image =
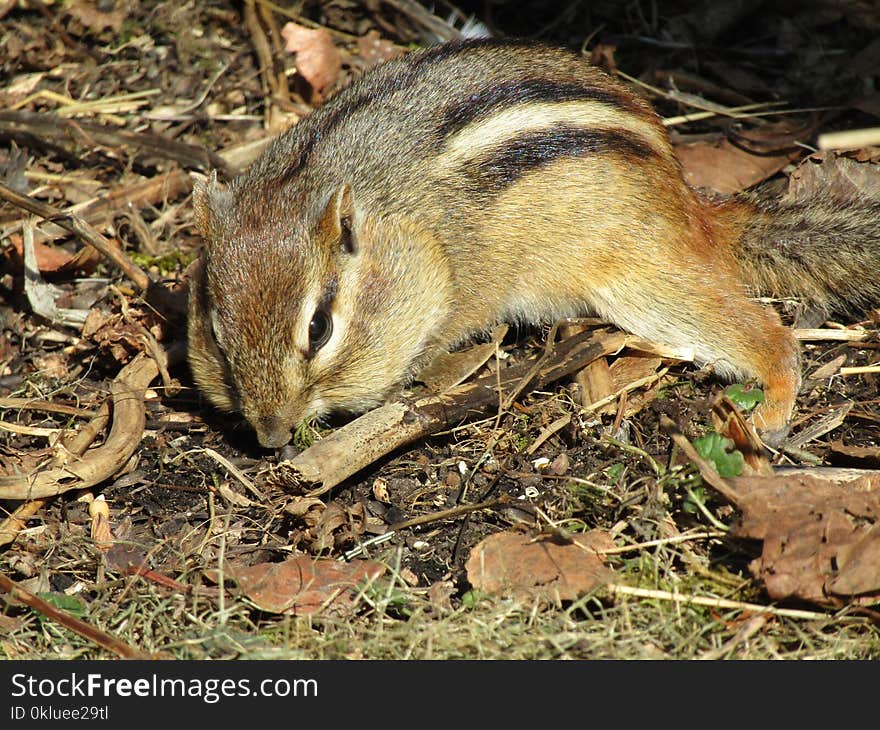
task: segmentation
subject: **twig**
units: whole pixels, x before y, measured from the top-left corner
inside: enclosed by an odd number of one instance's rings
[[[57,495],[75,489],[82,489],[102,482],[123,467],[139,445],[145,425],[144,393],[148,385],[160,373],[156,361],[142,354],[125,366],[111,385],[111,395],[113,403],[113,422],[107,440],[101,445],[73,463],[55,466],[29,474],[0,477],[0,499],[33,499]],[[176,347],[169,351],[169,358],[182,358],[182,347]]]
[[[140,208],[149,205],[155,205],[166,199],[189,193],[192,188],[192,179],[188,173],[179,169],[117,188],[106,194],[71,206],[63,212],[68,215],[76,216],[93,226],[100,226],[116,213],[127,213],[131,207]],[[40,227],[34,239],[39,243],[49,242],[67,234],[65,228],[49,223]]]
[[[400,530],[443,520],[450,519],[484,509],[489,509],[510,504],[511,500],[507,494],[497,498],[488,500],[473,504],[460,505],[402,521],[391,526],[389,530],[395,532]]]
[[[527,456],[535,453],[543,444],[560,430],[566,426],[571,422],[571,415],[567,414],[558,418],[544,429],[526,451]]]
[[[866,330],[859,328],[833,329],[826,328],[797,328],[793,330],[794,336],[800,341],[862,341],[867,339],[869,334]]]
[[[640,588],[617,584],[609,584],[604,587],[614,595],[625,595],[650,599],[665,600],[685,604],[706,606],[718,608],[743,610],[761,614],[771,614],[791,618],[813,620],[829,620],[829,615],[822,613],[796,609],[787,609],[720,598],[714,598],[690,595],[662,590]]]
[[[110,409],[109,402],[105,401],[102,405],[92,416],[91,420],[64,443],[62,438],[62,450],[53,461],[53,466],[62,467],[68,454],[76,457],[81,456],[94,441],[98,434],[103,431],[110,418]],[[5,519],[0,524],[0,546],[6,545],[14,541],[19,532],[25,527],[27,519],[38,513],[49,501],[51,497],[35,499],[22,503]],[[4,400],[27,400],[9,398]],[[60,408],[69,408],[66,406],[56,406]],[[41,404],[48,406],[57,404]]]
[[[818,136],[817,143],[818,147],[823,150],[834,149],[858,149],[876,145],[880,145],[880,127],[825,133]]]
[[[127,131],[100,124],[65,119],[53,114],[18,111],[0,110],[0,137],[25,138],[24,146],[33,146],[33,140],[51,140],[53,145],[74,148],[67,151],[76,156],[75,141],[90,145],[102,145],[110,147],[123,146],[164,159],[175,160],[183,166],[205,171],[215,168],[228,178],[231,171],[220,156],[202,147],[188,144],[154,134]]]
[[[880,364],[876,365],[841,367],[838,372],[841,376],[874,373],[880,373]]]
[[[34,399],[29,398],[9,397],[0,397],[0,409],[32,410],[50,413],[55,413],[83,418],[93,418],[96,414],[96,410],[88,410],[72,406]]]
[[[450,41],[460,37],[461,33],[445,21],[435,15],[414,0],[383,0],[386,4],[390,5],[406,16],[415,23],[429,31],[443,41]]]
[[[364,541],[354,548],[343,555],[340,560],[347,561],[362,554],[368,548],[388,541],[400,530],[444,520],[451,519],[484,509],[490,509],[512,503],[509,495],[503,495],[499,498],[483,501],[476,504],[462,505],[424,515],[392,524],[386,532]]]
[[[92,642],[123,658],[130,659],[149,659],[156,658],[149,654],[136,649],[115,636],[103,631],[64,611],[56,608],[46,601],[20,587],[17,583],[4,574],[0,572],[0,589],[9,594],[16,600]]]
[[[226,458],[215,450],[210,448],[204,448],[204,453],[221,465],[263,504],[266,504],[267,500],[266,496],[255,486],[252,480],[245,476],[243,472],[239,469]]]
[[[705,531],[697,533],[688,533],[666,538],[659,538],[654,540],[611,548],[606,549],[592,548],[597,554],[605,556],[639,551],[640,552],[649,548],[675,544],[688,541],[695,540],[726,537],[727,533],[719,530],[717,531]]]
[[[275,73],[273,55],[267,38],[263,29],[260,24],[255,5],[255,0],[244,0],[244,16],[245,24],[249,33],[253,47],[259,62],[259,71],[262,82],[264,95],[275,97],[279,91],[278,85],[279,81]]]
[[[146,292],[153,283],[148,274],[135,264],[119,249],[90,225],[81,219],[45,204],[29,196],[19,194],[0,182],[0,197],[16,206],[57,224],[95,248],[109,260],[116,264],[123,272],[141,291]]]

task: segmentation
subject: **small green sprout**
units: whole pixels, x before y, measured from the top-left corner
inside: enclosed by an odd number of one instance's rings
[[[744,458],[742,453],[734,448],[733,441],[713,431],[698,438],[693,442],[697,451],[702,458],[712,462],[721,477],[733,477],[738,476],[743,472]]]

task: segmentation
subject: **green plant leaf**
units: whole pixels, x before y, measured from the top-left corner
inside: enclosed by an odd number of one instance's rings
[[[76,596],[69,596],[62,593],[50,592],[39,592],[36,595],[57,609],[64,611],[78,618],[83,618],[87,612],[87,608],[82,599]],[[43,621],[45,617],[41,614],[38,614],[40,621]]]
[[[744,458],[741,452],[733,448],[733,441],[713,431],[698,438],[693,442],[697,451],[702,458],[712,462],[721,477],[731,477],[738,476],[743,472]]]
[[[759,403],[764,402],[764,394],[762,390],[754,385],[737,383],[729,386],[725,389],[725,394],[742,410],[747,411],[752,409]]]

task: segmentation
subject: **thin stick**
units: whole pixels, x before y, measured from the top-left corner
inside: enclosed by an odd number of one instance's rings
[[[841,367],[838,372],[842,376],[873,373],[880,373],[880,364],[875,365],[863,366]]]
[[[116,264],[123,272],[142,292],[146,292],[154,283],[147,273],[131,261],[125,253],[115,246],[105,237],[85,221],[43,203],[29,196],[19,194],[0,182],[0,197],[22,209],[55,223],[95,248],[109,260]]]
[[[484,411],[498,402],[496,375],[492,374],[467,384],[455,387],[440,395],[424,397],[413,402],[409,400],[392,402],[367,413],[314,444],[291,460],[282,462],[265,476],[268,482],[297,487],[316,485],[309,493],[311,497],[323,494],[350,476],[396,448],[443,429],[477,412]],[[513,367],[504,373],[503,386],[512,389],[511,395],[523,392],[526,388],[543,387],[574,372],[596,358],[622,350],[627,336],[620,332],[592,333],[588,332],[551,345],[552,358],[545,353],[538,361],[541,367],[534,367],[530,361]]]
[[[694,540],[726,537],[728,533],[720,531],[707,531],[696,533],[679,535],[667,538],[664,538],[612,548],[604,549],[600,549],[592,548],[596,553],[602,555],[611,555],[643,550],[649,548],[675,544]]]
[[[14,397],[0,397],[0,409],[32,410],[74,416],[84,418],[92,418],[96,414],[96,410],[89,410],[72,406],[34,399]]]
[[[716,598],[688,595],[663,590],[639,588],[616,584],[609,584],[604,587],[614,595],[626,595],[643,598],[672,601],[677,603],[743,610],[763,614],[771,614],[791,618],[813,620],[829,620],[829,616],[824,613],[795,609],[787,609],[720,598]]]
[[[90,641],[124,658],[131,659],[152,659],[152,656],[135,648],[118,638],[93,626],[66,612],[56,608],[44,600],[20,587],[17,583],[4,574],[0,572],[0,589],[11,595],[13,599],[17,600],[50,619],[62,625]]]

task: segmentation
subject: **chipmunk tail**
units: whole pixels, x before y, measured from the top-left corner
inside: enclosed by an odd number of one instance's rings
[[[798,298],[824,313],[858,314],[880,305],[880,200],[870,200],[842,202],[823,196],[802,203],[788,204],[766,200],[752,194],[743,194],[721,205],[719,224],[729,228],[721,234],[733,242],[734,256],[739,264],[743,282],[761,295]]]

